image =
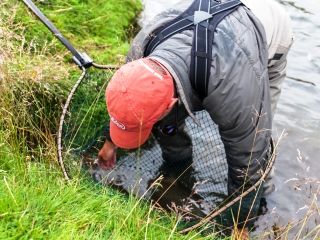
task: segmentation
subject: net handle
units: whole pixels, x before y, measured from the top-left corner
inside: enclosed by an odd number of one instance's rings
[[[84,78],[86,74],[86,68],[93,66],[100,69],[118,69],[120,66],[112,65],[102,65],[94,63],[92,59],[85,53],[79,53],[73,46],[50,21],[39,9],[31,0],[21,0],[41,21],[53,34],[57,38],[58,38],[63,45],[74,55],[72,59],[78,66],[82,70],[82,74],[80,76],[69,94],[63,109],[60,119],[57,142],[58,146],[58,161],[60,165],[61,169],[66,180],[69,181],[70,179],[67,172],[63,162],[62,153],[62,135],[63,127],[65,116],[71,100],[75,92],[80,84]]]

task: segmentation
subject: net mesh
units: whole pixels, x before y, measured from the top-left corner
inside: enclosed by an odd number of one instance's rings
[[[176,135],[172,137],[164,137],[161,132],[154,130],[147,142],[138,149],[130,150],[117,150],[117,163],[113,169],[104,171],[97,165],[97,155],[105,140],[104,129],[109,119],[105,104],[105,89],[113,73],[110,69],[88,72],[72,98],[63,126],[63,160],[70,177],[77,175],[84,169],[95,181],[127,193],[131,193],[139,197],[144,197],[155,202],[157,206],[170,210],[177,209],[178,205],[181,212],[185,212],[186,219],[198,220],[209,214],[212,210],[223,206],[228,200],[227,182],[228,170],[224,146],[221,140],[218,129],[206,111],[197,112],[196,117],[202,126],[196,125],[192,119],[188,117],[183,105],[179,104],[178,113],[179,128]],[[233,223],[239,203],[216,219],[222,224],[229,225]],[[253,200],[259,200],[262,192],[260,187],[241,200],[241,204],[247,204],[251,209]],[[173,125],[175,121],[175,113],[170,113],[166,120]],[[255,212],[260,204],[256,201],[251,212]],[[161,181],[161,186],[152,184],[156,181]],[[240,216],[240,221],[244,221],[248,216]]]

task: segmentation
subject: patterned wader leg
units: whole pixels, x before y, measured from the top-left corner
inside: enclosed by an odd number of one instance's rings
[[[161,174],[174,176],[175,178],[179,178],[179,180],[188,186],[192,188],[194,181],[192,178],[192,140],[188,130],[186,126],[185,120],[188,116],[186,112],[185,108],[183,104],[179,104],[178,111],[178,130],[174,136],[166,136],[160,131],[154,128],[152,131],[153,135],[159,144],[161,148],[162,152],[163,164],[159,170]],[[162,125],[176,125],[176,111],[175,106],[170,113],[162,120]],[[182,177],[180,175],[183,173]]]

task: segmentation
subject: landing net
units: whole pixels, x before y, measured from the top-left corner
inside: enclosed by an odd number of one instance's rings
[[[157,140],[157,136],[151,135],[145,144],[138,149],[130,150],[118,150],[117,157],[117,163],[113,169],[104,171],[97,165],[97,155],[105,140],[104,129],[109,120],[105,103],[105,89],[113,74],[112,70],[99,70],[86,73],[81,83],[74,92],[67,111],[63,119],[62,136],[61,144],[63,164],[66,172],[71,178],[84,172],[89,174],[98,183],[110,186],[124,192],[151,200],[157,206],[166,209],[181,211],[188,220],[198,222],[197,226],[220,219],[220,225],[233,220],[231,209],[234,208],[235,213],[239,203],[251,205],[255,201],[252,212],[257,211],[262,191],[263,180],[273,164],[274,158],[273,149],[270,150],[269,166],[264,166],[262,177],[249,191],[243,192],[238,199],[228,197],[227,184],[228,168],[224,146],[220,137],[217,125],[215,125],[206,111],[197,112],[196,117],[202,126],[196,125],[190,117],[186,117],[185,124],[181,124],[178,132],[187,132],[190,138],[189,149],[173,151],[169,156],[164,157],[163,152]],[[161,185],[153,186],[154,181],[160,181]],[[183,109],[183,105],[179,110],[179,115]],[[246,215],[241,218],[246,220]],[[221,218],[223,211],[225,215]],[[183,232],[191,229],[187,228]]]

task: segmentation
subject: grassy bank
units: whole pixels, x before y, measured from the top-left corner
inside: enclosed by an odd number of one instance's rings
[[[131,196],[127,197],[115,191],[93,183],[90,178],[80,177],[72,179],[70,183],[65,181],[57,163],[56,134],[61,109],[79,71],[75,65],[70,62],[71,55],[31,13],[20,1],[5,0],[1,2],[0,15],[0,81],[1,86],[0,101],[0,239],[174,239],[188,239],[192,236],[199,238],[193,234],[182,236],[175,233],[177,222],[175,218],[152,211],[149,205]],[[134,22],[142,4],[135,0],[113,1],[57,1],[45,0],[36,4],[54,24],[80,52],[85,51],[98,63],[118,63],[128,50],[130,39],[136,28]]]
[[[10,162],[10,167],[0,172],[1,181],[0,192],[1,197],[0,212],[0,239],[7,239],[132,239],[168,239],[172,233],[172,239],[188,239],[187,235],[183,237],[173,233],[175,222],[172,218],[164,217],[149,211],[148,205],[140,204],[136,207],[137,200],[133,197],[128,198],[116,192],[98,185],[94,186],[89,180],[81,179],[73,179],[69,184],[64,181],[58,168],[54,165],[49,165],[45,159],[37,159],[33,161],[31,156],[25,151],[21,151],[21,146],[9,145],[6,139],[1,137],[1,143],[0,156],[3,162]]]

